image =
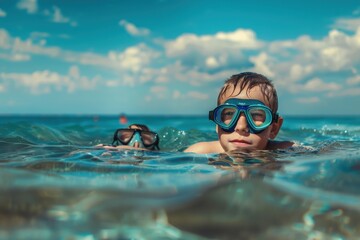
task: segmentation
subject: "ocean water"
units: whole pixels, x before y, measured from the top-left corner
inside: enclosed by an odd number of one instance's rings
[[[4,116],[0,117],[0,239],[228,239],[360,239],[360,117],[287,117],[277,139],[296,141],[299,146],[285,150],[271,151],[256,151],[251,153],[233,152],[225,154],[194,154],[181,152],[188,146],[197,141],[216,140],[215,125],[204,116],[128,116],[129,123],[144,123],[160,134],[160,152],[125,150],[110,150],[94,147],[99,143],[110,144],[114,130],[121,127],[116,116]]]

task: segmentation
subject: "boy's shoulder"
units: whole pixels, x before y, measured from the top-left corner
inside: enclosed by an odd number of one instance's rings
[[[293,147],[295,143],[291,141],[278,141],[272,140],[268,142],[267,147],[266,149],[269,150],[284,149],[288,148]]]
[[[199,142],[192,145],[183,151],[186,152],[190,152],[206,154],[207,153],[217,153],[222,152],[224,151],[222,147],[219,142],[220,141],[213,141],[209,142]]]

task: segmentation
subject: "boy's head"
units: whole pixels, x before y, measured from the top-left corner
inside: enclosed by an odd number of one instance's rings
[[[277,112],[278,108],[278,98],[276,90],[271,81],[266,77],[260,74],[255,73],[251,72],[244,72],[232,76],[225,81],[224,85],[220,91],[218,97],[217,102],[217,106],[223,103],[227,100],[223,100],[237,95],[243,91],[249,91],[255,87],[258,87],[266,99],[267,103],[269,103],[271,108],[273,112]]]
[[[143,124],[132,124],[127,127],[130,129],[137,129],[145,131],[150,131],[150,129],[148,128],[149,127]]]
[[[217,102],[218,108],[212,113],[218,115],[213,117],[218,121],[223,121],[225,124],[218,124],[216,127],[220,143],[224,150],[227,151],[238,149],[244,150],[267,149],[267,144],[269,139],[274,139],[279,131],[282,124],[283,119],[277,115],[278,103],[278,99],[276,91],[271,81],[264,76],[260,74],[249,72],[244,72],[230,77],[225,83],[219,93]]]

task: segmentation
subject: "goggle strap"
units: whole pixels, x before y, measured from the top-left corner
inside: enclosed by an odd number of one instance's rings
[[[274,113],[273,116],[272,122],[273,122],[277,123],[279,118],[279,114],[278,113]]]
[[[214,111],[212,110],[213,111],[209,111],[208,119],[213,121],[214,119]]]
[[[160,150],[159,145],[158,147],[158,143],[156,143],[155,145],[154,143],[154,148],[158,150]]]
[[[144,144],[145,147],[148,146],[148,147],[157,148],[157,150],[161,150],[160,149],[158,145],[159,143],[159,138],[157,133],[155,133],[155,139],[156,139],[154,143],[149,145],[146,145]]]
[[[111,145],[114,146],[118,146],[119,144],[119,142],[117,136],[119,129],[117,129],[114,134],[113,139],[113,141]]]

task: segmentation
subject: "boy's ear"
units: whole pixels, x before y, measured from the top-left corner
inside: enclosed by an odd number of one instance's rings
[[[275,138],[279,132],[281,127],[283,123],[283,119],[280,115],[278,118],[278,121],[273,123],[272,126],[270,134],[270,139],[275,139]]]
[[[216,133],[218,133],[218,125],[216,125]]]

